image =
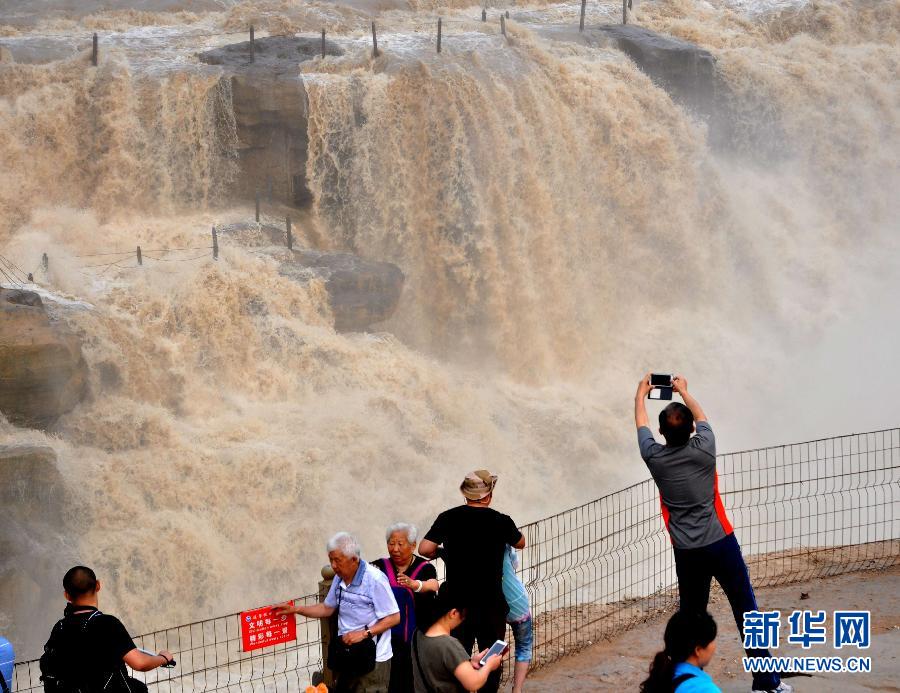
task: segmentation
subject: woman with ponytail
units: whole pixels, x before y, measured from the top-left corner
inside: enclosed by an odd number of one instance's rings
[[[717,625],[711,615],[706,612],[695,613],[679,611],[672,616],[666,627],[664,635],[665,649],[656,654],[650,667],[649,676],[640,686],[641,693],[697,693],[721,693],[720,689],[703,669],[713,658],[716,648]]]

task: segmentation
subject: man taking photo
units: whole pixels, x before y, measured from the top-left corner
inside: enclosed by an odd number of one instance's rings
[[[652,388],[649,372],[638,384],[635,400],[635,416],[640,452],[659,490],[662,516],[672,542],[682,611],[705,613],[708,605],[711,578],[715,578],[727,596],[738,628],[743,639],[743,617],[745,612],[758,610],[748,571],[718,491],[715,438],[701,405],[689,394],[687,380],[682,376],[673,377],[672,387],[685,403],[672,402],[659,414],[659,431],[667,443],[661,446],[650,431],[645,401]],[[753,691],[788,693],[793,689],[773,673],[754,673]],[[748,650],[747,656],[769,657],[768,650]]]

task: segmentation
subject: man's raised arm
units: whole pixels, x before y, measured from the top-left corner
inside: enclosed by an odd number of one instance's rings
[[[693,396],[689,394],[687,381],[682,375],[676,375],[673,379],[673,388],[681,397],[684,403],[690,410],[694,418],[695,422],[704,421],[708,420],[701,406]]]
[[[638,385],[635,400],[635,423],[637,428],[649,427],[649,418],[646,409],[645,400],[651,389],[650,384],[650,373],[647,373]]]

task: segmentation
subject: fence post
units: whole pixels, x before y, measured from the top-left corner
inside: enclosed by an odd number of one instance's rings
[[[483,8],[482,11],[481,20],[482,22],[486,22],[487,16],[486,9]]]
[[[623,0],[622,9],[623,25],[627,25],[627,10],[628,0]]]
[[[501,34],[506,37],[506,33],[505,18],[503,14],[500,15]]]
[[[337,614],[335,613],[329,618],[320,620],[321,636],[322,655],[324,683],[330,690],[334,684],[334,677],[332,672],[329,668],[327,658],[328,651],[333,629],[336,633],[336,622]],[[332,582],[335,578],[334,570],[328,565],[322,567],[321,571],[322,579],[319,583],[318,597],[319,603],[323,602],[329,591]]]
[[[98,37],[97,33],[94,33],[92,39],[92,55],[91,59],[92,65],[96,67],[98,64]]]
[[[215,226],[213,226],[212,229],[213,254],[213,259],[218,260],[219,249],[217,235],[217,231]]]
[[[376,26],[374,20],[372,23],[373,54],[373,57],[377,58],[379,54],[377,44]]]
[[[321,32],[321,51],[323,60],[326,56],[326,31],[324,27]]]
[[[442,18],[440,17],[438,18],[437,39],[437,53],[440,54],[441,52],[442,27]]]
[[[510,17],[509,10],[506,10],[505,15],[506,18],[508,19]]]
[[[48,271],[48,267],[49,263],[48,256],[45,252],[44,254],[43,252],[41,261],[42,269],[46,272]]]
[[[136,251],[137,260],[137,264],[142,267],[142,253],[141,248],[138,244]]]
[[[258,189],[255,192],[255,221],[258,223],[260,220],[260,193]]]
[[[580,25],[579,30],[583,32],[584,28],[585,21],[586,5],[586,0],[582,0],[581,5],[580,21]]]
[[[255,45],[254,28],[252,24],[250,27],[250,62],[255,62]]]
[[[293,243],[291,219],[288,215],[286,218],[286,230],[287,246],[289,250],[292,250]]]

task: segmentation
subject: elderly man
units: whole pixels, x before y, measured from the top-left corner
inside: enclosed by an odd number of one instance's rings
[[[274,607],[273,612],[277,615],[297,613],[308,618],[327,618],[338,611],[338,636],[354,661],[352,668],[337,671],[336,692],[341,693],[388,693],[392,654],[390,629],[400,621],[399,609],[386,575],[360,559],[360,545],[353,536],[345,532],[338,532],[327,542],[327,550],[330,564],[336,575],[325,601],[321,604],[292,606],[285,604]],[[370,668],[362,661],[362,668],[369,671],[358,671],[361,660],[370,656],[364,643],[368,640],[374,641],[374,668]]]
[[[511,518],[490,508],[497,477],[484,470],[476,470],[465,477],[459,488],[466,502],[440,514],[419,546],[421,555],[433,559],[438,553],[439,545],[443,545],[442,555],[447,565],[447,580],[460,595],[467,608],[466,618],[454,634],[468,653],[477,640],[479,650],[489,648],[496,640],[505,638],[506,618],[509,609],[502,586],[504,556],[508,545],[518,549],[524,548],[526,540]],[[502,670],[498,668],[491,673],[481,691],[491,693],[498,691]]]

